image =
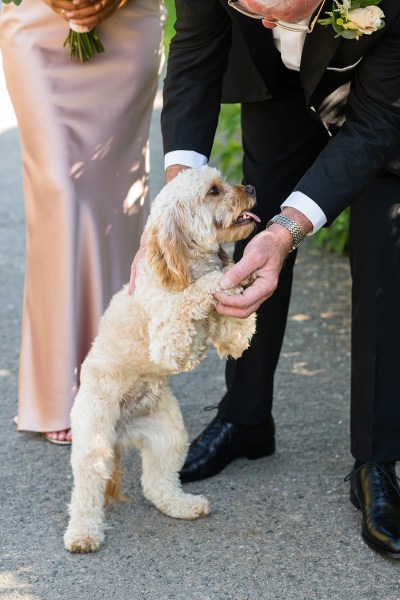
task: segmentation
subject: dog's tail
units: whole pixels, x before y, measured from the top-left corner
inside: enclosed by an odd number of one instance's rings
[[[114,447],[114,468],[110,478],[107,483],[104,495],[104,507],[106,507],[111,501],[116,507],[119,502],[125,501],[125,502],[130,500],[121,493],[121,486],[123,470],[122,468],[121,453],[121,448],[117,443]]]

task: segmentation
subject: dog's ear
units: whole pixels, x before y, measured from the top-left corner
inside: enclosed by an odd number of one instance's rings
[[[162,286],[170,290],[177,291],[181,291],[189,286],[191,282],[190,273],[186,263],[187,257],[186,246],[174,219],[173,223],[169,222],[168,227],[161,227],[157,224],[153,225],[148,232],[146,243],[146,253],[148,262],[159,279]]]

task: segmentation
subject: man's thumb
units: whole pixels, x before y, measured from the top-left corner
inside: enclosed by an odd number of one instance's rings
[[[239,266],[237,264],[226,272],[223,276],[220,281],[220,286],[224,289],[231,289],[237,285],[247,277],[247,275],[243,273]]]

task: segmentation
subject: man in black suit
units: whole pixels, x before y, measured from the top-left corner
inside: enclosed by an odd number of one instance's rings
[[[243,168],[245,182],[255,186],[257,193],[257,211],[262,221],[257,233],[248,244],[239,242],[234,250],[237,264],[223,279],[226,288],[255,271],[258,279],[240,296],[218,295],[218,312],[243,317],[258,309],[257,331],[250,349],[237,361],[227,361],[226,373],[227,391],[219,406],[218,415],[191,445],[181,475],[182,481],[193,481],[217,474],[238,455],[253,458],[270,455],[275,447],[272,411],[273,378],[284,335],[297,245],[305,236],[325,224],[329,225],[347,205],[351,205],[350,256],[353,280],[352,317],[351,451],[356,460],[350,479],[351,501],[363,510],[363,537],[375,550],[400,559],[400,492],[395,473],[395,461],[400,458],[400,386],[397,371],[400,329],[400,0],[382,0],[380,7],[385,15],[385,25],[355,40],[337,37],[332,27],[317,23],[332,9],[332,0],[283,0],[268,9],[268,0],[243,0],[241,7],[229,0],[176,0],[176,35],[171,44],[165,87],[162,120],[167,180],[183,168],[203,166],[210,156],[221,101],[242,102]],[[265,16],[264,22],[245,15],[247,8]]]

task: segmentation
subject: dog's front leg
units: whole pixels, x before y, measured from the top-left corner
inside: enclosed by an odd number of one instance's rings
[[[256,318],[254,314],[245,319],[240,319],[232,317],[222,316],[215,312],[211,314],[209,318],[210,332],[210,339],[217,351],[220,358],[226,358],[231,357],[236,359],[242,356],[243,352],[249,347],[251,339],[254,334],[256,327]]]
[[[118,402],[112,402],[110,396],[110,389],[107,389],[107,403],[103,397],[99,397],[99,389],[82,384],[71,413],[71,418],[73,437],[71,461],[74,479],[74,485],[71,501],[69,508],[70,518],[69,524],[64,536],[65,547],[71,552],[78,553],[87,553],[97,550],[104,540],[103,507],[105,487],[112,473],[114,462],[113,450],[115,434],[115,425],[118,418],[119,408]]]
[[[201,322],[206,323],[209,314],[214,308],[216,301],[213,292],[220,290],[219,283],[222,276],[221,272],[215,271],[202,277],[173,298],[172,302],[164,310],[152,315],[149,325],[149,348],[150,356],[154,363],[171,371],[183,371],[192,369],[204,358],[208,345],[208,335],[206,326],[202,326]]]
[[[209,513],[209,507],[207,499],[203,496],[188,494],[183,492],[179,478],[179,472],[183,465],[187,453],[188,443],[188,437],[177,401],[168,388],[165,387],[152,391],[159,396],[159,405],[157,410],[148,416],[137,420],[134,425],[133,436],[133,442],[140,449],[142,458],[142,486],[145,497],[151,502],[163,513],[171,517],[189,520],[196,519]]]

